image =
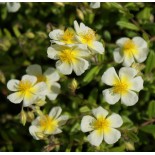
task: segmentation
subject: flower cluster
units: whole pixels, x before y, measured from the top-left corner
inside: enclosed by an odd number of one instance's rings
[[[57,60],[56,65],[56,69],[49,67],[43,74],[41,66],[36,64],[28,66],[26,70],[27,74],[23,76],[21,80],[11,79],[7,84],[8,89],[14,92],[7,97],[10,101],[16,104],[23,102],[23,107],[30,107],[38,116],[31,120],[31,125],[29,129],[30,134],[37,140],[46,138],[50,135],[54,135],[62,132],[60,127],[65,124],[69,117],[64,115],[60,116],[62,109],[58,106],[52,108],[48,115],[43,113],[37,106],[43,106],[46,102],[46,97],[50,100],[55,100],[60,92],[60,85],[58,82],[60,78],[58,71],[65,75],[69,75],[74,71],[77,76],[81,75],[88,69],[91,58],[97,54],[104,54],[104,48],[101,42],[97,41],[95,31],[82,23],[78,24],[75,20],[74,25],[75,31],[71,28],[66,29],[65,31],[57,29],[50,32],[49,36],[51,40],[51,44],[47,51],[48,57],[54,60]],[[138,92],[143,89],[143,80],[141,76],[139,76],[138,71],[133,67],[133,63],[136,61],[140,63],[145,61],[147,57],[148,51],[147,43],[140,37],[134,37],[132,40],[128,38],[120,38],[116,43],[119,47],[114,50],[114,60],[118,63],[123,63],[123,66],[117,74],[114,67],[111,67],[104,72],[101,78],[103,83],[112,87],[107,89],[103,90],[103,97],[106,102],[112,105],[116,103],[120,100],[123,105],[132,106],[138,102]],[[123,120],[119,114],[114,113],[109,116],[109,112],[100,106],[98,108],[94,108],[92,111],[93,116],[87,115],[82,117],[81,126],[82,132],[91,132],[87,138],[92,145],[99,146],[103,139],[108,144],[113,144],[119,140],[121,136],[121,132],[117,129],[123,124]],[[77,85],[75,78],[73,82],[72,91],[74,92],[77,87]],[[22,116],[24,114],[22,108]],[[26,117],[22,117],[23,120]]]
[[[77,76],[78,74],[78,76],[82,74],[88,69],[89,65],[89,59],[90,59],[92,55],[99,53],[99,54],[103,54],[104,50],[104,48],[101,42],[97,41],[95,31],[90,28],[82,23],[81,22],[79,26],[77,22],[78,21],[74,21],[74,25],[75,31],[73,29],[69,28],[64,31],[58,29],[54,30],[49,33],[49,37],[52,39],[51,42],[51,46],[47,48],[49,49],[47,51],[49,59],[57,60],[56,64],[56,68],[63,74],[68,75],[72,73],[73,70]]]

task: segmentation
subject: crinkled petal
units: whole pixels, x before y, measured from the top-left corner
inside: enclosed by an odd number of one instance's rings
[[[40,82],[36,84],[33,88],[34,91],[31,93],[38,95],[38,96],[41,95],[46,95],[47,87],[46,83],[44,82]]]
[[[30,123],[35,126],[39,125],[40,120],[40,116],[39,116]]]
[[[42,75],[42,70],[40,65],[36,64],[32,65],[31,65],[27,67],[26,72],[27,74],[37,76]]]
[[[88,138],[88,140],[91,144],[95,146],[99,146],[102,142],[103,138],[103,132],[99,132],[98,130],[95,130],[93,131],[89,134],[87,138]]]
[[[135,37],[132,39],[134,43],[139,47],[137,48],[148,48],[147,42],[142,38],[140,37]]]
[[[112,105],[116,103],[120,100],[120,94],[114,93],[113,92],[113,88],[109,88],[111,89],[106,89],[102,92],[104,97],[105,101]]]
[[[79,33],[80,29],[79,25],[75,19],[74,24],[74,28],[77,34]]]
[[[97,41],[95,41],[91,44],[93,45],[89,48],[91,49],[95,52],[101,54],[103,54],[105,49],[104,48],[102,43]]]
[[[64,31],[62,30],[56,29],[54,30],[49,33],[49,37],[54,40],[60,40],[62,35],[64,34]]]
[[[57,119],[61,113],[62,111],[61,107],[57,106],[57,107],[52,108],[50,112],[49,111],[49,116],[51,116],[53,118]]]
[[[125,94],[121,96],[121,103],[127,106],[131,106],[137,103],[138,101],[138,96],[135,92],[128,90],[129,91]]]
[[[120,115],[119,115],[115,113],[114,112],[111,116],[107,117],[107,119],[110,123],[110,127],[116,128],[120,127],[123,123],[123,121]]]
[[[135,91],[138,92],[143,89],[143,83],[144,81],[141,76],[137,76],[139,77],[135,77],[132,81],[131,80],[132,84],[130,89]]]
[[[17,12],[20,8],[21,7],[20,3],[16,2],[7,2],[7,6],[8,12]]]
[[[76,55],[79,57],[85,58],[83,57],[89,57],[90,55],[90,51],[88,49],[86,44],[78,44],[78,47],[76,44],[75,48],[73,47],[75,51],[77,51]]]
[[[92,125],[95,120],[95,118],[91,116],[87,115],[88,116],[84,116],[82,119],[81,124],[81,128],[82,132],[88,132],[93,130],[93,126]]]
[[[130,57],[128,56],[124,56],[123,66],[124,66],[128,67],[132,65],[133,62],[135,62],[133,55],[130,55]]]
[[[62,74],[67,75],[71,74],[73,69],[71,64],[63,62],[59,60],[56,62],[56,67],[58,70],[58,72],[59,70]]]
[[[77,58],[77,59],[73,64],[72,62],[73,68],[73,69],[76,75],[79,76],[85,72],[85,70],[87,70],[89,66],[89,65],[88,61],[82,58]]]
[[[22,80],[20,81],[27,81],[31,82],[32,87],[37,81],[37,77],[36,77],[32,75],[24,75],[23,77],[22,75]]]
[[[40,129],[36,126],[32,125],[29,127],[29,131],[31,135],[32,135],[34,139],[39,140],[39,139],[36,135],[37,132],[40,132]]]
[[[93,115],[97,118],[101,116],[105,118],[108,114],[108,111],[104,109],[100,106],[99,107],[92,110]]]
[[[104,135],[104,139],[107,144],[114,144],[115,143],[120,139],[121,135],[120,131],[117,130],[113,128],[109,128],[108,132],[105,132]]]
[[[116,41],[116,43],[118,46],[123,47],[125,42],[129,40],[130,40],[130,39],[126,37],[123,37],[119,39]]]
[[[66,124],[66,123],[69,118],[67,115],[63,115],[61,116],[56,120],[58,121],[58,125],[59,127],[65,124]]]
[[[117,48],[114,50],[114,54],[113,52],[115,62],[120,63],[122,63],[124,59],[124,58],[120,53],[120,48]]]
[[[17,91],[18,90],[18,86],[20,82],[21,81],[14,79],[10,79],[12,80],[9,80],[7,84],[7,88],[12,91]]]
[[[108,85],[112,86],[119,81],[119,78],[116,72],[114,67],[110,67],[110,68],[106,70],[102,76],[102,82]]]
[[[100,8],[100,2],[91,2],[90,5],[91,8],[95,9]]]
[[[52,133],[53,135],[57,134],[62,133],[62,130],[58,128],[53,132]]]
[[[54,45],[49,47],[48,47],[47,51],[48,57],[54,60],[57,60],[58,58],[58,54],[61,52],[57,50]]]
[[[13,103],[17,104],[21,102],[22,101],[24,97],[22,93],[18,92],[14,92],[16,93],[13,93],[8,96],[7,95],[7,99],[8,99]]]
[[[23,107],[27,107],[33,104],[37,98],[37,95],[34,94],[30,92],[26,92],[28,93],[25,93],[23,103]]]

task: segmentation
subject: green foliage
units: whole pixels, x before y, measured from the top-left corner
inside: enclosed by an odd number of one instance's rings
[[[26,3],[21,3],[21,7],[19,11],[15,13],[7,12],[6,4],[0,4],[0,127],[0,151],[7,151],[78,151],[76,152],[101,151],[155,151],[155,125],[153,124],[155,119],[155,103],[154,99],[155,93],[155,51],[155,29],[154,16],[155,4],[146,2],[146,3],[141,2],[135,3],[131,2],[125,3],[101,3],[101,7],[97,9],[91,9],[88,3],[73,3],[69,2],[65,3]],[[35,114],[30,111],[30,113],[24,113],[24,117],[21,117],[21,104],[16,105],[9,102],[7,97],[10,93],[6,85],[7,81],[14,78],[19,80],[25,73],[25,68],[31,64],[40,64],[44,70],[49,67],[55,67],[55,62],[47,58],[47,48],[50,44],[50,40],[48,36],[49,32],[55,29],[65,29],[69,27],[73,27],[73,20],[84,23],[96,31],[99,39],[105,46],[105,54],[93,57],[91,66],[82,76],[78,77],[74,73],[68,76],[61,75],[60,83],[61,85],[61,92],[55,101],[47,101],[45,108],[39,108],[44,113],[48,113],[53,106],[61,106],[64,113],[70,116],[69,120],[63,128],[63,133],[50,139],[37,141],[30,135],[28,129],[30,125],[31,119],[33,119]],[[136,36],[142,36],[149,44],[150,51],[147,60],[142,64],[146,67],[140,71],[144,80],[144,88],[139,94],[139,100],[136,105],[129,107],[124,106],[119,102],[114,105],[110,105],[105,102],[101,91],[107,88],[101,81],[101,76],[106,69],[113,66],[118,69],[121,65],[115,63],[113,59],[113,52],[116,47],[115,41],[122,37],[133,37]],[[82,133],[80,129],[80,123],[83,116],[90,114],[92,109],[101,106],[110,111],[121,115],[124,122],[121,131],[122,137],[115,145],[108,145],[103,141],[100,147],[95,147],[90,145],[86,138],[87,134]],[[73,79],[76,79],[78,85],[76,89],[70,87]],[[24,112],[30,109],[24,108]],[[27,117],[27,122],[24,121]]]

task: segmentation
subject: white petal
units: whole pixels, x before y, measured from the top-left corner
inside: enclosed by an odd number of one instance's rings
[[[103,133],[100,133],[100,135],[98,130],[96,130],[92,131],[88,136],[88,139],[91,144],[95,146],[99,146],[102,142],[103,138]]]
[[[59,60],[59,61],[56,62],[56,67],[62,74],[67,75],[71,74],[73,69],[71,64],[67,63],[64,62],[64,63]]]
[[[33,104],[37,98],[37,95],[35,95],[32,93],[28,93],[27,95],[25,94],[23,102],[23,107],[27,107]]]
[[[145,61],[147,57],[149,50],[148,48],[139,48],[138,51],[138,53],[134,55],[134,56],[137,61],[137,62],[141,63]]]
[[[97,41],[95,41],[91,44],[93,45],[90,47],[94,52],[101,54],[103,54],[105,49],[104,48],[102,43]]]
[[[32,124],[29,128],[29,131],[31,135],[32,135],[34,139],[39,140],[39,139],[36,135],[37,132],[40,132],[39,128],[33,125]]]
[[[57,107],[52,108],[50,112],[49,111],[49,116],[51,116],[53,118],[57,119],[61,113],[62,111],[61,107],[57,106]]]
[[[132,81],[132,85],[130,89],[138,92],[143,89],[143,82],[144,82],[141,76],[137,76],[139,77],[135,77]]]
[[[58,128],[53,132],[52,133],[53,135],[61,133],[62,131],[62,130]]]
[[[104,97],[105,101],[112,105],[116,103],[120,100],[120,94],[114,93],[113,92],[113,88],[109,88],[111,89],[106,89],[102,92]]]
[[[7,6],[8,12],[17,12],[21,6],[20,3],[16,2],[7,2]]]
[[[55,43],[59,45],[65,45],[65,43],[61,41],[50,40],[51,44]]]
[[[100,2],[91,2],[90,5],[91,8],[95,9],[100,8]]]
[[[39,116],[30,123],[35,126],[39,125],[40,120],[40,116]]]
[[[55,81],[50,87],[50,88],[47,93],[47,97],[51,100],[55,100],[58,95],[60,92],[60,84],[56,83]]]
[[[86,60],[81,58],[77,58],[76,62],[71,65],[73,65],[73,69],[76,75],[79,76],[85,72],[85,70],[87,70],[89,66],[88,60],[87,62]]]
[[[92,124],[95,120],[95,118],[91,116],[84,116],[82,119],[81,124],[81,128],[82,132],[88,132],[93,130]]]
[[[147,48],[147,46],[148,48],[147,43],[143,38],[139,37],[135,37],[132,39],[134,43],[139,47],[137,48]]]
[[[40,82],[38,83],[33,87],[35,91],[32,93],[37,95],[39,96],[40,95],[45,95],[45,94],[47,90],[47,86],[45,82]]]
[[[137,73],[137,70],[133,68],[129,67],[122,67],[119,71],[119,75],[120,79],[126,78],[131,79],[135,77]]]
[[[77,34],[79,33],[80,29],[79,25],[76,20],[75,22],[74,20],[74,28]]]
[[[17,104],[21,102],[22,101],[24,97],[22,93],[18,92],[14,93],[13,93],[8,96],[7,95],[7,99],[8,99],[13,103]]]
[[[113,52],[115,62],[120,63],[122,63],[124,58],[120,53],[121,48],[120,50],[120,48],[116,48],[114,51],[114,54]]]
[[[58,58],[58,54],[60,53],[60,49],[58,45],[50,45],[52,46],[48,47],[47,51],[48,57],[54,60],[57,60]]]
[[[60,40],[61,36],[64,34],[64,31],[57,29],[55,30],[54,30],[49,33],[49,37],[52,39],[56,40]]]
[[[44,74],[46,77],[49,83],[49,81],[52,83],[59,80],[60,78],[59,74],[58,74],[57,70],[51,67],[47,69]]]
[[[108,114],[108,111],[104,109],[100,106],[99,107],[92,110],[93,115],[97,118],[101,116],[105,118]]]
[[[22,75],[22,80],[20,81],[27,81],[31,82],[31,85],[34,85],[37,81],[37,77],[36,77],[32,75],[24,75],[23,77]]]
[[[27,67],[26,72],[27,74],[37,76],[42,75],[42,70],[40,65],[36,64],[32,65],[31,65]]]
[[[14,79],[10,79],[12,80],[9,80],[7,84],[7,88],[12,91],[17,91],[18,90],[18,86],[20,82],[21,81]]]
[[[121,136],[121,135],[120,131],[117,130],[113,128],[109,128],[109,131],[104,133],[104,139],[107,144],[113,144],[119,140]]]
[[[113,113],[111,116],[107,117],[107,120],[110,121],[110,127],[116,128],[120,127],[123,123],[123,121],[120,115]]]
[[[82,57],[82,58],[91,56],[90,55],[90,51],[88,49],[86,44],[79,44],[73,47],[75,51],[79,51],[76,53],[78,57]]]
[[[124,56],[123,66],[124,66],[128,67],[132,65],[133,62],[135,62],[133,55],[129,56],[131,57]]]
[[[116,41],[116,44],[121,47],[125,45],[123,44],[130,39],[126,37],[124,37],[119,39]]]
[[[61,116],[57,119],[59,127],[60,126],[61,126],[65,124],[66,124],[66,123],[69,118],[68,116],[64,115]]]
[[[126,95],[122,95],[121,98],[121,103],[126,105],[127,106],[131,106],[137,103],[138,101],[138,96],[135,92],[131,91],[128,91]]]
[[[113,85],[118,81],[119,81],[119,78],[114,68],[115,67],[110,67],[110,68],[106,70],[102,76],[102,82],[108,85],[112,86]]]

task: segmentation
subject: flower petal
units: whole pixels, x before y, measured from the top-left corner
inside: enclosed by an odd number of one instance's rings
[[[107,144],[114,144],[115,143],[120,139],[121,135],[120,131],[117,130],[113,128],[109,128],[109,131],[104,133],[104,139]]]
[[[90,55],[90,51],[88,49],[86,44],[78,44],[78,47],[77,45],[73,47],[75,51],[79,51],[76,53],[78,57],[82,57],[82,58],[91,56]]]
[[[119,71],[119,75],[120,79],[126,78],[131,79],[135,77],[137,73],[137,70],[133,68],[129,67],[122,67]]]
[[[88,116],[84,116],[82,119],[81,124],[81,128],[82,132],[88,132],[93,130],[92,124],[95,120],[95,118],[91,116],[87,115]]]
[[[47,69],[44,73],[44,74],[46,77],[48,81],[48,82],[52,83],[59,80],[60,78],[60,77],[57,71],[55,70],[57,69],[55,69],[51,67]]]
[[[32,124],[29,128],[29,131],[31,135],[32,135],[34,139],[39,140],[39,139],[36,135],[37,132],[40,132],[39,128],[33,125]]]
[[[61,113],[62,111],[61,107],[57,106],[57,107],[52,108],[50,112],[49,111],[49,116],[51,116],[53,118],[57,119]]]
[[[12,91],[17,91],[18,90],[18,86],[20,82],[21,81],[14,79],[10,79],[12,80],[9,80],[7,84],[7,88]]]
[[[73,65],[73,69],[76,75],[79,76],[85,72],[85,70],[87,70],[89,66],[89,65],[88,61],[82,58],[77,58],[76,61],[71,65]]]
[[[65,124],[66,124],[66,123],[69,118],[67,115],[63,115],[61,116],[57,119],[59,127]]]
[[[24,97],[22,93],[18,92],[14,92],[16,93],[13,93],[8,96],[7,95],[7,99],[8,99],[13,103],[17,104],[21,102],[22,101]]]
[[[22,80],[20,81],[27,81],[31,82],[32,87],[37,81],[37,77],[36,77],[32,75],[24,75],[23,77],[22,75]]]
[[[71,74],[72,73],[72,69],[73,69],[71,64],[63,62],[59,60],[56,62],[56,67],[62,74],[67,75]]]
[[[124,58],[120,53],[120,48],[116,48],[114,51],[114,54],[113,52],[115,62],[120,63],[122,63]]]
[[[79,25],[75,19],[74,24],[74,28],[77,34],[79,33],[80,29]]]
[[[40,65],[36,64],[32,65],[31,65],[27,67],[26,72],[27,74],[37,76],[42,75],[42,70]]]
[[[7,8],[8,12],[16,12],[20,9],[21,5],[20,3],[16,2],[7,2]]]
[[[93,115],[97,118],[101,116],[105,118],[108,114],[108,111],[104,109],[100,106],[99,107],[92,110]]]
[[[53,132],[52,133],[53,135],[58,134],[62,132],[62,130],[58,128],[55,128],[57,129]]]
[[[138,92],[143,89],[143,82],[144,82],[141,76],[137,76],[139,77],[135,77],[132,81],[131,80],[132,84],[130,89]]]
[[[30,92],[29,92],[25,93],[25,94],[23,102],[23,107],[27,107],[33,104],[37,98],[37,95],[34,94]]]
[[[47,48],[47,53],[49,58],[55,60],[59,59],[58,58],[58,54],[59,54],[61,50],[61,46],[59,45],[51,45],[51,46]],[[62,46],[62,48],[63,48],[63,47]]]
[[[118,39],[116,42],[117,45],[121,47],[125,45],[123,44],[130,39],[126,37],[121,37],[123,38]]]
[[[120,115],[113,113],[111,116],[107,117],[107,120],[110,121],[110,127],[116,128],[120,127],[123,123],[123,121]]]
[[[91,8],[95,9],[100,8],[100,2],[91,2],[90,5]]]
[[[134,43],[139,47],[137,48],[148,48],[147,42],[142,38],[140,37],[135,37],[132,39]]]
[[[131,106],[137,103],[138,101],[138,95],[134,92],[129,90],[127,93],[127,94],[121,96],[121,103],[127,106]]]
[[[87,138],[88,138],[88,140],[91,144],[95,146],[99,146],[102,142],[103,138],[103,132],[99,132],[98,130],[95,130],[93,131],[89,134]]]
[[[115,67],[110,67],[110,68],[106,70],[102,76],[102,82],[108,85],[112,86],[113,85],[118,81],[119,81],[119,78],[114,68]]]
[[[133,62],[135,62],[133,55],[130,55],[130,57],[126,56],[124,56],[123,66],[124,66],[128,67],[132,65]]]
[[[46,95],[47,87],[47,86],[45,82],[40,82],[36,84],[33,88],[34,92],[33,90],[33,94],[36,94],[37,96],[42,95]]]
[[[89,48],[91,49],[95,52],[101,54],[103,54],[105,49],[104,48],[102,43],[97,41],[95,41],[91,44],[93,45]]]
[[[56,29],[54,30],[49,33],[49,37],[54,40],[60,40],[61,37],[64,33],[64,31],[59,29]]]
[[[111,89],[106,89],[102,92],[104,97],[105,101],[112,105],[116,103],[120,100],[120,94],[114,93],[113,92],[113,88],[109,88]]]

